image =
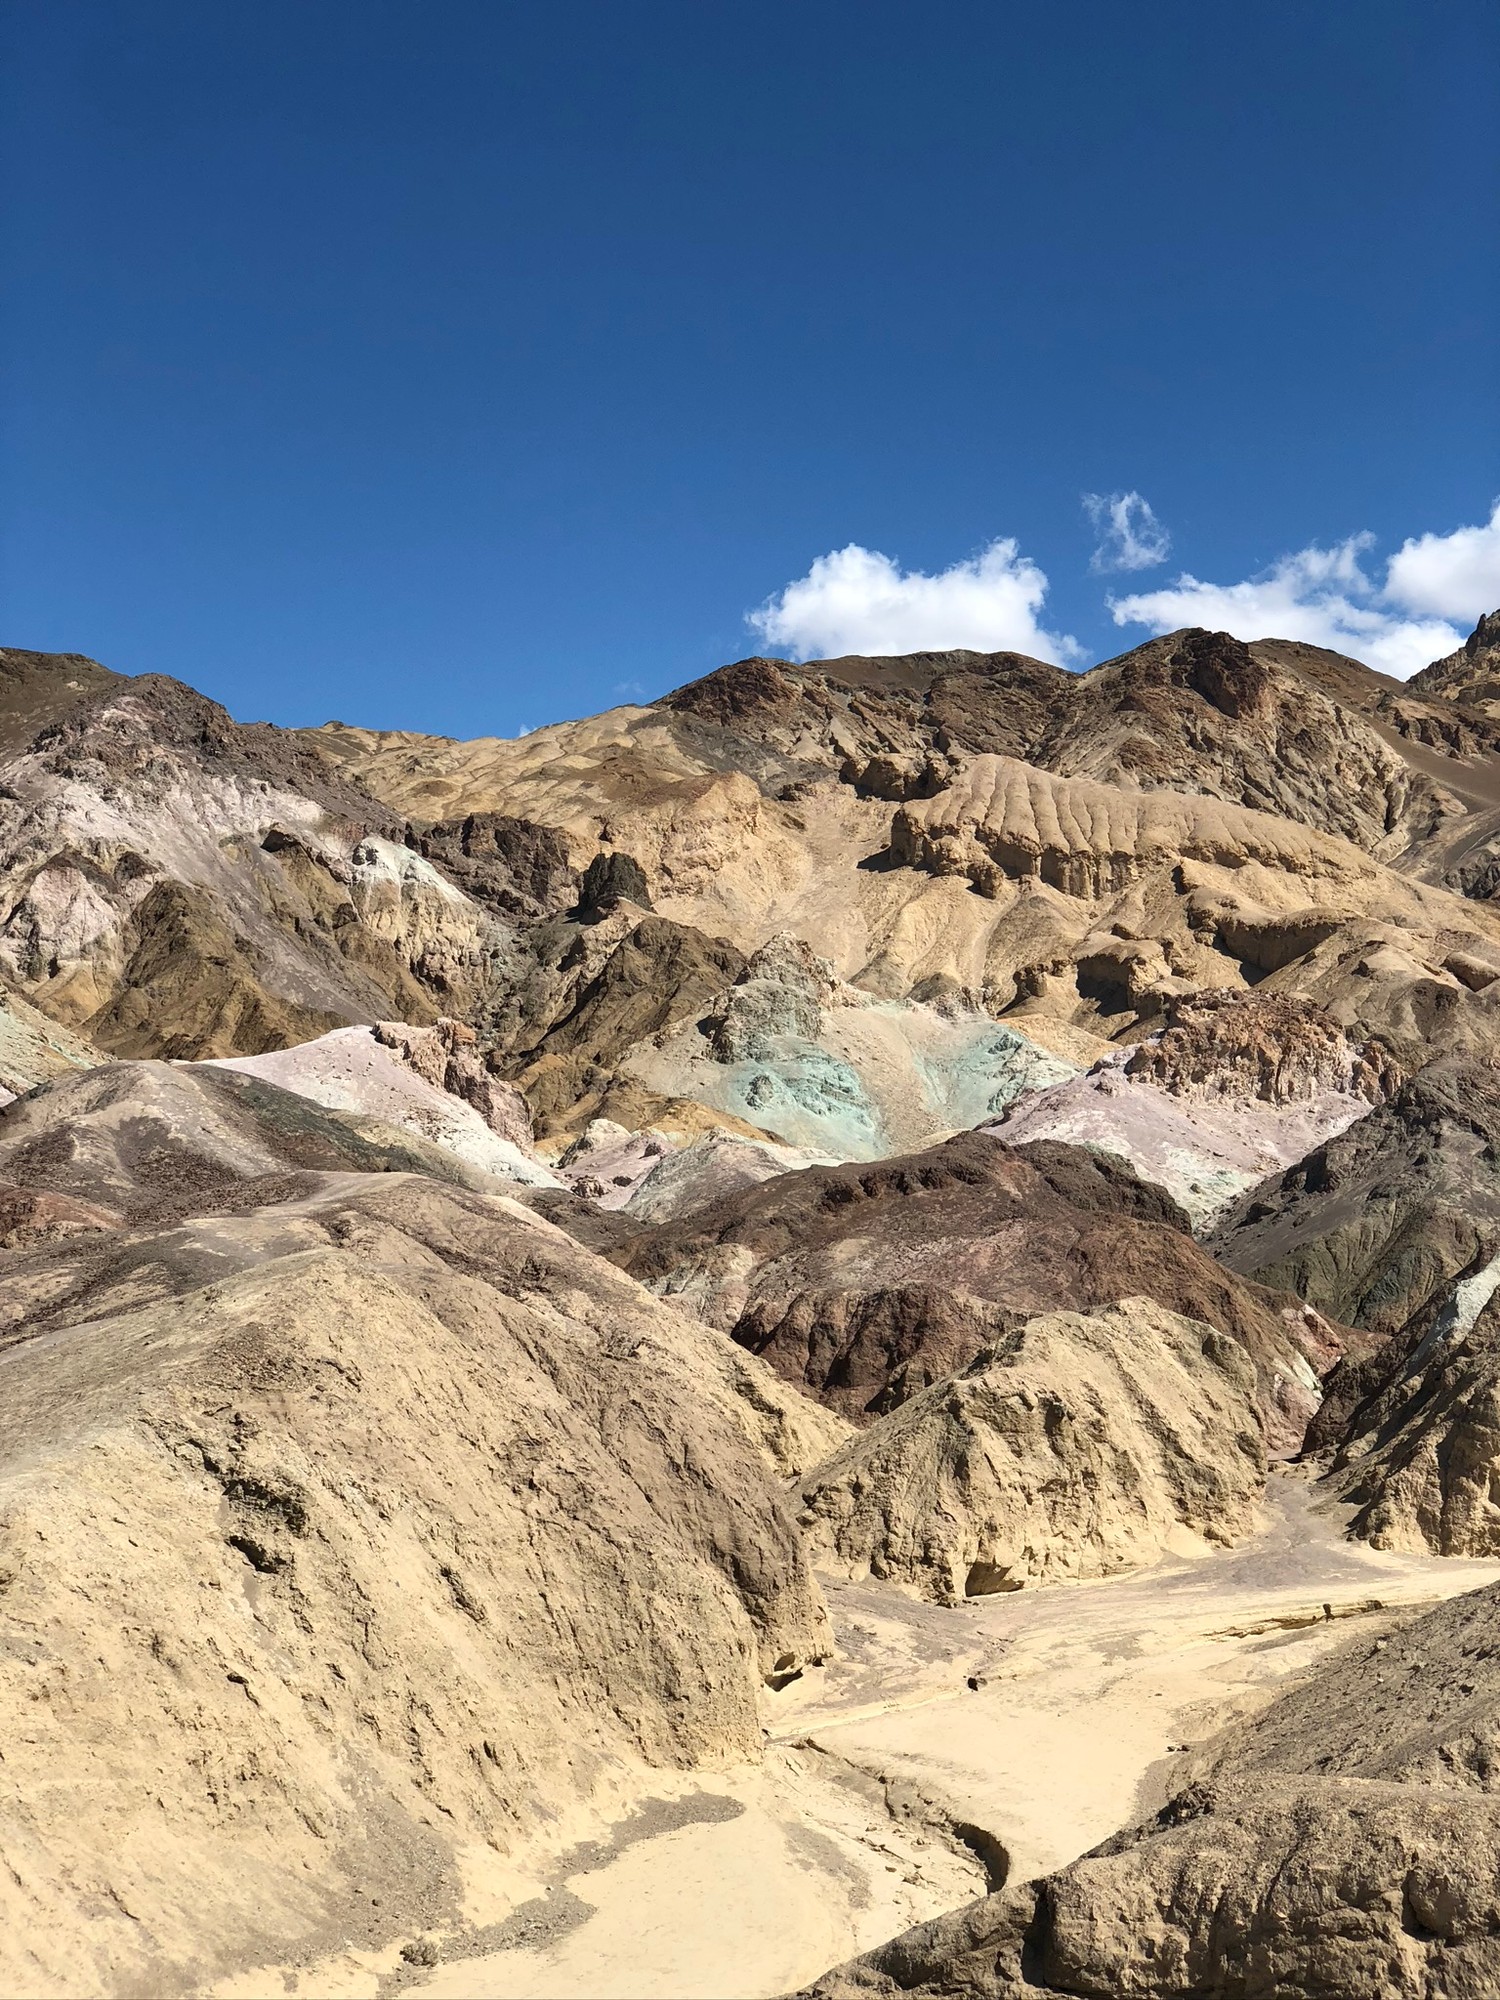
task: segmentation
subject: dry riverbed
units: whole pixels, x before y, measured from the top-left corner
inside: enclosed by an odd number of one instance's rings
[[[984,1598],[952,1611],[917,1602],[888,1587],[828,1584],[840,1656],[766,1701],[766,1766],[657,1782],[638,1810],[542,1878],[475,1879],[470,1931],[414,1938],[384,1954],[359,1954],[289,1977],[288,1993],[463,2000],[609,2000],[625,1991],[644,2000],[746,2000],[785,1993],[842,1959],[1012,1876],[1017,1879],[1061,1865],[1158,1803],[1189,1776],[1195,1747],[1232,1717],[1252,1709],[1351,1635],[1500,1577],[1500,1564],[1381,1553],[1341,1538],[1345,1516],[1294,1470],[1275,1473],[1261,1532],[1237,1552],[1168,1560],[1127,1578]]]

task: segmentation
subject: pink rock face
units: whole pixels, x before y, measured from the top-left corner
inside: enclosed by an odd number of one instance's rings
[[[350,1112],[407,1130],[458,1155],[471,1166],[534,1186],[558,1186],[557,1178],[539,1162],[524,1138],[514,1140],[496,1126],[495,1112],[506,1112],[506,1085],[496,1085],[489,1118],[460,1091],[447,1086],[450,1075],[465,1083],[462,1062],[469,1045],[458,1039],[459,1066],[445,1064],[438,1084],[405,1059],[399,1040],[411,1031],[399,1024],[387,1024],[385,1040],[365,1026],[351,1026],[290,1048],[258,1056],[216,1059],[213,1065],[257,1076],[333,1110]],[[494,1080],[470,1073],[467,1082],[482,1089]],[[417,1053],[431,1061],[434,1047],[417,1040]]]
[[[991,1129],[1013,1143],[1048,1139],[1089,1146],[1127,1158],[1143,1176],[1168,1189],[1201,1229],[1256,1182],[1296,1161],[1388,1100],[1403,1082],[1401,1067],[1380,1041],[1353,1042],[1338,1023],[1317,1007],[1281,996],[1209,991],[1174,1000],[1167,1027],[1120,1057],[1109,1058],[1084,1075],[1019,1099]]]
[[[599,1121],[564,1157],[560,1173],[576,1193],[607,1210],[624,1209],[639,1186],[652,1174],[662,1160],[679,1150],[664,1134],[651,1131],[633,1132],[611,1128],[608,1121]]]
[[[371,1030],[377,1042],[390,1049],[427,1082],[469,1103],[498,1135],[527,1150],[533,1145],[533,1130],[529,1109],[522,1094],[513,1086],[491,1075],[480,1056],[476,1031],[461,1022],[444,1016],[431,1026],[420,1027],[398,1022],[379,1022]]]

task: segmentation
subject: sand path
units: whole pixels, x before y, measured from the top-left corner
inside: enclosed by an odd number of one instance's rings
[[[510,1913],[462,1936],[432,1938],[435,1966],[367,1959],[341,1991],[454,2000],[746,2000],[788,1992],[844,1957],[978,1893],[1008,1872],[1016,1879],[1062,1864],[1155,1804],[1186,1777],[1193,1745],[1340,1644],[1416,1607],[1500,1578],[1500,1564],[1386,1554],[1340,1539],[1345,1515],[1293,1470],[1273,1475],[1262,1532],[1236,1552],[1174,1559],[1122,1579],[981,1599],[954,1611],[918,1603],[882,1586],[827,1585],[842,1656],[768,1700],[766,1767],[669,1781],[606,1842],[578,1852],[549,1879],[510,1893]],[[303,1974],[289,1990],[305,1994],[334,1990],[330,1967]]]

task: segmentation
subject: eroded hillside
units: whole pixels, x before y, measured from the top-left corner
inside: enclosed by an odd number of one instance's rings
[[[64,655],[0,652],[0,1849],[0,1984],[48,1994],[585,1994],[783,1991],[848,1958],[817,1992],[1483,1994],[1500,1984],[1485,1665],[1500,1544],[1500,756],[1492,615],[1461,650],[1403,685],[1312,646],[1182,631],[1076,676],[1014,654],[734,663],[661,699],[504,741],[238,723],[190,687]],[[1047,1793],[1024,1745],[1094,1728],[1096,1749]]]

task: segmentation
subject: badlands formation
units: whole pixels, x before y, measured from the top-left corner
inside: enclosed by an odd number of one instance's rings
[[[44,1996],[771,1996],[1476,1996],[1500,1985],[1500,614],[1405,685],[1309,645],[1181,631],[1077,676],[1013,654],[736,663],[662,699],[508,740],[241,724],[185,685],[64,655],[0,652],[0,1988]]]

